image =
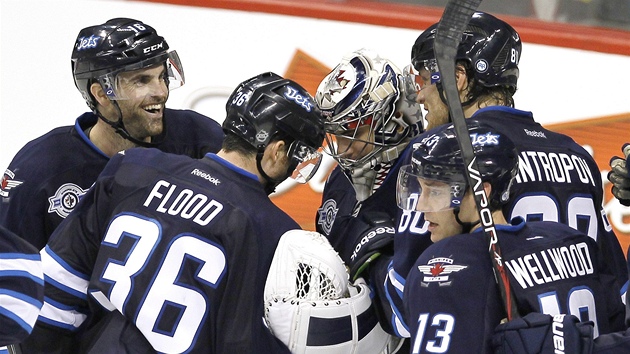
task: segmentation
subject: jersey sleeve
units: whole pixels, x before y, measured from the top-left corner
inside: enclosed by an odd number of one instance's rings
[[[29,163],[23,164],[18,155],[5,172],[2,182],[2,203],[0,203],[0,225],[4,226],[27,241],[39,250],[44,246],[50,234],[56,225],[52,224],[46,216],[48,198],[40,177],[42,172],[32,169]]]
[[[25,339],[32,331],[43,302],[44,280],[40,256],[35,248],[5,228],[0,227],[0,346],[18,343]]]

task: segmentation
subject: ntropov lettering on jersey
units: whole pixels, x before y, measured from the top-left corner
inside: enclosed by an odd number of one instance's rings
[[[523,289],[537,285],[541,285],[569,278],[574,278],[591,274],[594,272],[594,266],[589,253],[588,246],[584,241],[577,244],[573,244],[556,248],[549,248],[514,259],[506,261],[506,265],[517,282]]]
[[[562,153],[554,153],[539,151],[522,151],[519,156],[519,171],[515,179],[516,183],[536,182],[537,181],[561,183],[578,183],[595,185],[595,181],[593,176],[585,159],[577,155]]]
[[[216,217],[223,208],[222,204],[201,193],[196,193],[189,189],[183,188],[178,188],[177,185],[171,183],[164,180],[159,180],[153,187],[143,205],[149,208],[153,208],[156,212],[172,215],[176,215],[184,219],[188,220],[192,219],[192,221],[202,226],[207,225],[210,221]]]

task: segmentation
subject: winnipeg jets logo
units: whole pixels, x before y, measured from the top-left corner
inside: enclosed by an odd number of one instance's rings
[[[94,48],[98,45],[99,37],[92,35],[89,37],[81,37],[78,39],[77,50],[78,51]]]
[[[431,283],[438,283],[439,286],[449,286],[451,283],[450,276],[451,274],[467,268],[468,266],[453,264],[453,259],[445,257],[437,257],[428,261],[426,265],[417,266],[418,270],[424,274],[422,285],[427,286]]]
[[[489,132],[485,134],[479,134],[475,133],[470,135],[472,145],[475,146],[498,145],[499,143],[499,135],[497,134],[493,134]]]
[[[325,234],[329,235],[331,231],[333,223],[334,223],[338,210],[335,199],[327,199],[323,204],[318,210],[318,218],[317,222],[321,227]]]
[[[288,99],[294,101],[308,112],[311,112],[313,105],[310,96],[300,94],[300,91],[290,86],[287,86],[287,90],[284,95]]]
[[[55,213],[62,218],[66,218],[69,214],[76,206],[87,190],[83,189],[77,185],[72,183],[66,183],[58,188],[54,195],[48,198],[49,204],[48,213]]]
[[[343,99],[354,86],[354,84],[357,80],[355,71],[352,65],[342,64],[328,78],[323,84],[323,88],[317,90],[323,94],[321,105],[323,109],[331,108]]]
[[[0,183],[0,197],[8,198],[10,190],[22,184],[24,182],[22,181],[15,180],[14,181],[15,175],[11,170],[7,169],[6,169],[2,179]]]

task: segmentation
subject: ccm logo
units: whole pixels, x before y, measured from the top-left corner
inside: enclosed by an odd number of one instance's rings
[[[149,47],[143,49],[143,53],[145,53],[145,54],[156,50],[164,48],[163,47],[163,42],[161,42],[161,43],[153,45]]]

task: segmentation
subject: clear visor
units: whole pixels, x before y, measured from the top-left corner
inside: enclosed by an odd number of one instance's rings
[[[422,63],[423,69],[429,72],[430,74],[430,84],[435,84],[441,81],[441,77],[437,62],[435,59],[431,59],[423,62]]]
[[[297,163],[295,168],[291,175],[292,179],[299,183],[307,183],[314,175],[317,171],[322,161],[322,152],[299,141],[294,141],[290,147],[288,155],[293,163]]]
[[[399,172],[396,190],[396,195],[398,207],[404,210],[408,210],[424,212],[435,212],[452,209],[456,207],[461,203],[461,199],[453,197],[453,189],[460,186],[453,185],[440,181],[422,178],[413,173],[413,169],[411,165],[406,165],[401,167]]]
[[[122,88],[121,76],[117,75],[123,72],[128,72],[143,69],[163,63],[167,66],[164,74],[164,78],[166,82],[169,91],[180,87],[184,84],[185,80],[183,69],[178,55],[176,51],[172,51],[131,65],[128,65],[118,70],[107,73],[98,77],[98,81],[103,88],[106,94],[110,100],[122,100],[129,99]]]

